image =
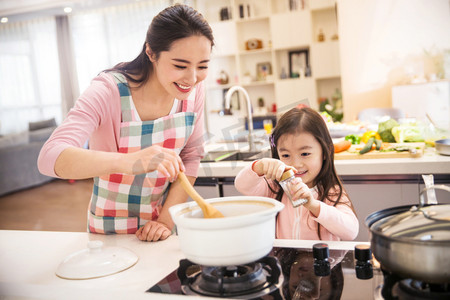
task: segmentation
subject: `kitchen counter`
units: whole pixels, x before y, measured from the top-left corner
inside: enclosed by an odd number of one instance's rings
[[[335,160],[335,165],[337,172],[340,176],[389,175],[405,175],[428,174],[450,174],[450,156],[445,156],[437,154],[434,148],[428,148],[422,157],[418,158],[394,158],[372,159],[363,159]],[[223,162],[201,163],[198,175],[200,177],[234,177],[246,166],[253,162],[248,161],[221,161]]]
[[[178,267],[179,260],[185,257],[179,247],[178,236],[172,236],[164,241],[153,243],[140,241],[133,235],[105,235],[74,232],[13,231],[9,230],[0,230],[0,299],[84,299],[88,298],[103,299],[184,299],[188,296],[144,293],[147,289],[151,287]],[[128,248],[137,254],[139,258],[137,264],[122,272],[112,275],[100,278],[85,280],[67,280],[59,278],[55,274],[57,267],[68,255],[86,248],[88,241],[99,240],[103,241],[105,247],[112,246]],[[273,246],[286,247],[310,247],[318,241],[276,240]],[[330,249],[339,249],[350,250],[362,242],[327,242]],[[209,299],[204,297],[189,296],[189,299]]]

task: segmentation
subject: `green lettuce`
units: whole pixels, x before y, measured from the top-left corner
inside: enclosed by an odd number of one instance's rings
[[[422,142],[424,141],[423,132],[422,128],[414,125],[408,125],[407,124],[398,126],[392,128],[392,133],[397,143],[410,142]]]
[[[392,133],[392,128],[399,126],[399,124],[396,120],[392,119],[388,119],[387,121],[379,123],[378,126],[378,132],[383,142],[393,143],[396,141]]]

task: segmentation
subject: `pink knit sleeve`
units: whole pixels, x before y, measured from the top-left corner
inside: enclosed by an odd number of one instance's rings
[[[350,201],[344,194],[341,199],[342,202],[335,206],[333,206],[323,202],[320,203],[320,213],[318,217],[313,219],[326,228],[330,232],[334,235],[338,237],[342,240],[354,240],[358,234],[359,230],[359,222],[355,214],[351,208],[346,204]]]
[[[237,190],[244,195],[249,196],[256,196],[273,197],[274,195],[269,188],[267,182],[264,177],[257,174],[252,170],[252,163],[242,169],[238,174],[235,179],[234,183]]]
[[[118,117],[118,121],[120,125],[120,102],[114,101],[114,99],[120,99],[117,87],[110,75],[103,74],[94,78],[87,90],[81,95],[62,123],[53,133],[43,146],[40,152],[37,163],[40,172],[45,175],[55,177],[59,177],[55,174],[54,167],[57,159],[63,150],[70,147],[83,147],[90,138],[90,146],[97,150],[115,151],[116,145],[115,137],[119,132],[114,124],[113,119]]]
[[[183,149],[180,154],[180,156],[186,169],[185,174],[196,178],[201,159],[204,155],[204,136],[205,132],[204,127],[204,98],[205,98],[203,82],[197,86],[196,90],[194,110],[197,116],[195,121],[193,133],[192,133]]]

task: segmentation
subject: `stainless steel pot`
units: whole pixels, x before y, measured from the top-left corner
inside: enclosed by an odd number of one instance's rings
[[[370,231],[371,248],[375,257],[380,263],[383,269],[402,277],[420,280],[430,283],[450,283],[450,204],[442,204],[428,205],[424,199],[424,193],[429,190],[440,189],[450,192],[450,188],[443,185],[434,185],[422,190],[420,194],[420,205],[394,207],[373,213],[366,218],[366,224]]]
[[[435,143],[435,147],[437,152],[442,155],[450,155],[450,139],[443,139],[439,140],[436,140]]]

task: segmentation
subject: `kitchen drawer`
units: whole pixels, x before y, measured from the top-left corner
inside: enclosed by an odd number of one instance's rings
[[[213,198],[217,198],[220,197],[220,193],[219,186],[217,178],[203,177],[198,177],[194,185],[196,191],[205,199]],[[188,201],[193,201],[189,196]]]

